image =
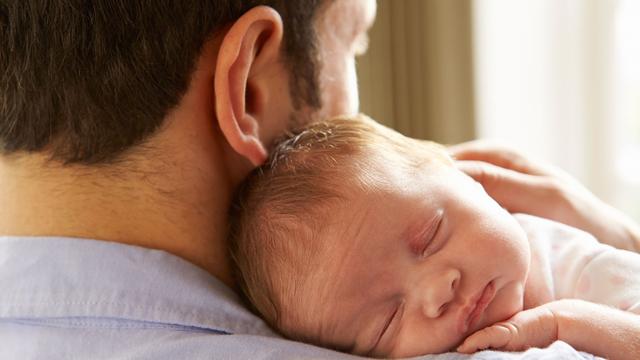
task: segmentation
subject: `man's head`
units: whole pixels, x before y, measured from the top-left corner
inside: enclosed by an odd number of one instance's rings
[[[406,138],[367,119],[334,119],[309,126],[280,144],[265,165],[252,174],[239,193],[233,216],[231,252],[237,266],[239,282],[249,300],[266,320],[289,337],[350,352],[382,356],[407,356],[448,351],[476,329],[510,316],[521,308],[524,283],[529,266],[529,251],[526,236],[512,217],[489,197],[478,184],[456,169],[446,152],[438,145]]]
[[[265,154],[245,149],[236,140],[239,132],[242,140],[255,137],[260,144],[284,129],[280,126],[258,118],[246,119],[244,115],[262,107],[289,105],[287,120],[297,111],[309,113],[321,108],[323,101],[330,100],[322,92],[327,83],[348,77],[349,73],[336,73],[335,64],[353,57],[352,50],[336,49],[340,45],[350,47],[352,34],[340,33],[336,42],[332,30],[325,27],[324,22],[347,20],[339,17],[330,20],[320,15],[336,16],[338,7],[351,7],[357,22],[332,25],[339,31],[364,34],[372,15],[370,1],[320,0],[205,0],[186,3],[172,0],[150,1],[103,0],[97,1],[29,1],[0,3],[0,38],[3,44],[0,54],[0,149],[4,155],[19,152],[45,151],[61,162],[90,164],[110,162],[143,142],[165,125],[172,111],[182,106],[185,93],[197,91],[208,97],[211,126],[218,120],[226,138],[240,154],[257,163]],[[211,71],[210,88],[194,84],[194,72]],[[276,66],[283,67],[287,76],[277,76]],[[199,63],[209,50],[211,63]],[[286,96],[269,94],[284,89]],[[272,11],[258,5],[266,5],[276,10]]]
[[[186,2],[177,0],[139,1],[111,0],[0,1],[0,183],[0,234],[59,235],[115,241],[169,251],[201,267],[231,286],[226,250],[227,212],[235,188],[257,164],[262,163],[273,140],[290,128],[326,116],[358,111],[354,59],[375,16],[375,0],[199,0]]]

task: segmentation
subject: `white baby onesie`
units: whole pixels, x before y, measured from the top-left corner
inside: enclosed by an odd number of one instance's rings
[[[640,254],[615,248],[598,242],[592,235],[577,229],[552,221],[524,214],[516,214],[515,217],[528,235],[532,248],[542,255],[542,265],[545,270],[545,280],[554,299],[572,298],[581,299],[610,306],[640,314]]]

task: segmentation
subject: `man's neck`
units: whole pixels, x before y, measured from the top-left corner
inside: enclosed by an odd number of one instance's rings
[[[182,159],[165,159],[160,163],[128,164],[126,169],[95,169],[49,165],[38,157],[30,155],[26,159],[15,160],[0,158],[0,235],[31,236],[62,236],[111,241],[167,251],[184,259],[206,270],[228,285],[233,286],[226,252],[227,212],[233,185],[230,180],[215,175],[227,173],[221,169],[215,169],[204,164],[216,164],[203,159],[202,163],[189,163]],[[175,164],[190,164],[185,166]]]

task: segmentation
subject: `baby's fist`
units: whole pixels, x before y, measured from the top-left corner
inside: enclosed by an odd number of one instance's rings
[[[489,348],[510,351],[518,351],[525,350],[531,347],[545,347],[558,339],[558,329],[557,318],[550,308],[551,303],[520,312],[516,314],[511,318],[480,330],[469,336],[456,350],[463,353],[470,353]]]

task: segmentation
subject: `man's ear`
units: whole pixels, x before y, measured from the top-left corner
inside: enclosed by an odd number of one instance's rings
[[[253,82],[253,77],[266,67],[271,66],[279,60],[283,31],[282,19],[274,9],[266,6],[257,6],[248,11],[234,23],[222,40],[218,55],[215,73],[215,93],[216,115],[222,132],[234,151],[247,158],[257,167],[267,159],[267,152],[260,138],[260,114],[269,95],[267,87],[260,85],[258,81]]]

